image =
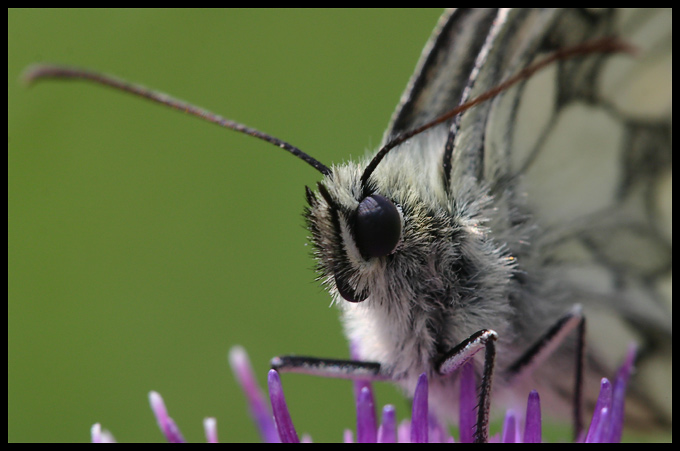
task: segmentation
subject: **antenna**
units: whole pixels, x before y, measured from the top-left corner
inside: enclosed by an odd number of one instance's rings
[[[368,180],[378,165],[390,150],[416,135],[448,120],[470,108],[491,99],[520,81],[530,78],[533,74],[556,61],[567,59],[577,56],[595,53],[605,53],[626,52],[634,54],[635,50],[632,46],[614,37],[605,37],[572,46],[559,49],[536,63],[526,67],[513,76],[477,97],[457,107],[437,118],[421,126],[397,136],[391,140],[380,149],[364,171],[361,177],[362,192],[364,197],[370,195]]]
[[[324,175],[330,175],[331,171],[328,167],[291,144],[276,138],[270,135],[245,125],[225,118],[214,113],[160,92],[149,89],[141,85],[131,83],[113,76],[80,68],[48,64],[37,64],[28,67],[21,78],[30,85],[37,81],[49,79],[84,80],[107,86],[125,92],[136,95],[200,118],[223,127],[261,139],[287,151],[304,161]]]

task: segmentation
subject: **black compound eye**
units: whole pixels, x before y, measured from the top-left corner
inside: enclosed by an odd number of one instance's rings
[[[388,255],[394,251],[401,237],[402,221],[399,211],[392,201],[378,194],[372,194],[361,201],[357,210],[354,228],[354,232],[358,248],[364,258],[379,257]]]

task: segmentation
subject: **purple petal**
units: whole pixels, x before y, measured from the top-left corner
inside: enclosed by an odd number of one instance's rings
[[[515,411],[508,409],[504,420],[503,427],[501,443],[518,443],[520,435],[519,432],[519,423],[516,416]]]
[[[619,443],[621,440],[623,425],[625,406],[625,397],[628,381],[633,370],[633,366],[635,361],[637,348],[636,344],[630,345],[624,362],[617,374],[614,386],[612,401],[610,434],[607,440],[608,442]]]
[[[91,428],[91,443],[114,443],[116,442],[114,438],[110,432],[101,429],[100,423],[95,423]]]
[[[354,443],[353,434],[352,430],[350,429],[345,429],[343,433],[343,442],[346,443]]]
[[[476,420],[477,393],[473,363],[470,361],[461,368],[460,392],[459,413],[459,441],[462,443],[472,443]]]
[[[398,443],[410,443],[411,427],[411,421],[405,419],[400,422],[398,427],[397,432]]]
[[[266,403],[264,394],[258,384],[246,352],[241,346],[233,346],[229,353],[229,361],[236,378],[238,382],[241,386],[246,396],[250,412],[258,428],[263,441],[267,443],[275,443],[280,442],[279,436],[274,423],[271,412]]]
[[[373,424],[376,429],[377,427],[377,416],[375,408],[375,399],[370,381],[365,379],[358,379],[353,381],[354,394],[357,407],[357,414],[359,414],[358,410],[361,396],[368,396],[370,399],[363,401],[366,405],[370,405],[371,407],[370,411],[366,410],[362,412],[362,422],[367,422],[367,424]],[[353,342],[350,346],[350,357],[354,360],[359,360],[359,356],[357,351],[357,347]],[[359,424],[357,426],[357,439],[359,443],[363,443],[360,437],[359,428]],[[364,389],[368,390],[368,395],[362,395]],[[357,416],[357,421],[359,422],[359,416]],[[371,442],[375,443],[375,438]]]
[[[293,424],[288,410],[279,376],[275,370],[270,370],[268,376],[268,382],[270,399],[274,418],[281,442],[286,443],[299,443],[299,439]]]
[[[91,443],[102,443],[101,427],[100,423],[95,423],[91,428]]]
[[[594,436],[596,429],[600,435],[601,433],[602,413],[603,409],[611,410],[612,401],[612,387],[610,382],[605,377],[601,381],[601,386],[600,393],[598,397],[589,429],[585,439],[586,444],[594,441]]]
[[[449,442],[451,438],[447,432],[434,415],[428,415],[428,443],[445,443]]]
[[[396,422],[396,410],[394,406],[388,404],[383,407],[382,419],[382,423],[378,431],[378,443],[395,443],[397,439]]]
[[[422,373],[419,377],[416,387],[413,400],[411,424],[411,432],[410,439],[412,443],[428,443],[428,383],[426,374]]]
[[[157,420],[159,427],[166,437],[169,443],[186,443],[182,435],[174,421],[168,414],[166,407],[161,396],[156,391],[151,391],[149,394],[149,399],[152,410]]]
[[[357,443],[377,443],[377,428],[374,403],[372,391],[367,387],[363,387],[360,392],[357,402]]]
[[[532,390],[528,397],[526,417],[524,436],[523,443],[541,443],[541,416],[540,399],[537,391]]]
[[[216,418],[209,417],[204,419],[203,424],[207,442],[210,443],[218,443],[217,435]]]
[[[609,442],[608,438],[610,434],[609,427],[611,422],[610,413],[610,409],[606,407],[601,409],[598,415],[600,418],[599,422],[592,432],[588,434],[589,436],[585,442],[592,443],[600,443]]]

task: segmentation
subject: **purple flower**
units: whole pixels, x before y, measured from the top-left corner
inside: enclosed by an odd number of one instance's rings
[[[355,381],[354,386],[357,415],[356,441],[366,443],[423,442],[454,442],[453,438],[428,410],[428,379],[423,373],[418,380],[413,400],[411,418],[397,425],[395,408],[389,404],[383,407],[380,423],[377,418],[374,397],[371,385],[368,381]],[[229,355],[230,364],[245,394],[250,412],[263,440],[267,442],[300,442],[287,406],[280,378],[276,371],[269,370],[268,383],[270,403],[266,403],[264,394],[258,385],[246,353],[241,347],[233,347]],[[587,442],[618,442],[621,438],[626,387],[633,368],[636,348],[631,346],[613,385],[606,378],[602,379],[600,392],[589,429],[578,441]],[[515,412],[510,410],[506,413],[502,432],[489,440],[506,443],[529,442],[542,442],[540,397],[536,391],[529,393],[523,434],[520,433],[520,420]],[[471,365],[467,365],[462,369],[461,378],[459,441],[464,442],[472,441],[475,419],[476,385]],[[149,395],[150,404],[162,432],[169,442],[184,442],[183,436],[170,416],[160,395],[152,391]],[[91,429],[92,443],[115,442],[112,435],[97,423]],[[216,419],[206,417],[204,424],[207,442],[217,442]],[[343,442],[354,442],[354,434],[349,429],[343,432]],[[312,441],[307,435],[301,441]]]

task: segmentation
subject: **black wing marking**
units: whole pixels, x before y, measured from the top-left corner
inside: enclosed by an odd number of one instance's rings
[[[392,137],[411,130],[440,116],[458,105],[466,82],[475,64],[479,51],[485,42],[487,33],[497,16],[498,11],[494,9],[454,9],[443,15],[423,51],[420,59],[386,131],[383,140],[383,145]]]

